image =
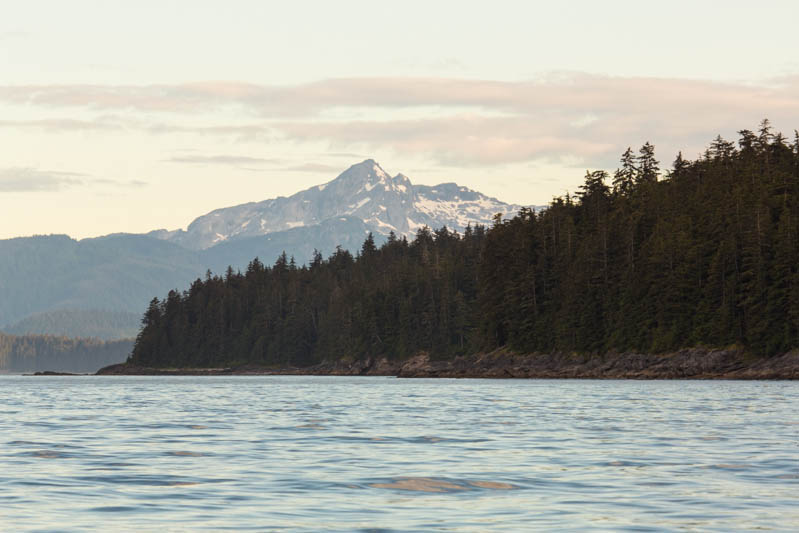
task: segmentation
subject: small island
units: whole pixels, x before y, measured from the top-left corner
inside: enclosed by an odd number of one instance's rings
[[[679,154],[664,174],[651,144],[625,151],[615,172],[587,171],[578,193],[556,198],[543,210],[522,209],[514,218],[496,217],[491,227],[469,226],[464,233],[421,227],[412,241],[392,235],[379,247],[370,233],[356,256],[340,248],[325,260],[318,252],[306,266],[283,254],[270,267],[255,258],[244,272],[232,271],[195,280],[188,290],[152,300],[127,363],[101,370],[102,374],[171,373],[274,373],[464,377],[684,378],[796,379],[799,375],[799,173],[799,132],[791,143],[764,121],[756,132],[742,130],[737,144],[717,137],[699,159],[690,162]]]

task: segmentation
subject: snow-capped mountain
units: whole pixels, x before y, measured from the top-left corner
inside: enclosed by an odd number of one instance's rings
[[[443,226],[462,232],[467,224],[490,224],[496,213],[511,216],[521,207],[507,204],[452,183],[430,186],[413,185],[403,174],[391,176],[371,159],[351,167],[333,180],[290,196],[216,210],[195,220],[186,230],[158,230],[146,235],[119,234],[77,241],[64,235],[0,240],[0,327],[16,328],[15,324],[34,321],[41,323],[40,316],[73,318],[81,313],[98,312],[142,313],[153,296],[164,296],[171,288],[186,289],[193,280],[210,270],[218,274],[230,267],[243,270],[257,256],[268,265],[284,252],[303,265],[312,259],[315,249],[327,257],[339,246],[354,253],[361,248],[367,233],[372,232],[379,244],[391,231],[410,239],[423,224],[435,230]],[[44,333],[61,334],[74,326],[49,319]],[[93,333],[112,336],[114,331]]]
[[[386,236],[392,231],[398,236],[412,237],[418,229],[425,225],[434,229],[444,226],[462,232],[468,224],[489,224],[497,213],[510,216],[518,212],[521,206],[508,204],[453,183],[432,186],[413,185],[408,177],[402,174],[390,176],[374,160],[368,159],[349,168],[332,181],[288,196],[215,210],[194,220],[187,229],[174,231],[158,230],[150,235],[196,250],[206,249],[225,242],[281,232],[301,227],[306,228],[323,225],[340,216],[363,220],[367,232],[372,231],[376,237]]]

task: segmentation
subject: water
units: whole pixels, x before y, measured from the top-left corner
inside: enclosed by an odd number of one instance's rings
[[[711,381],[405,380],[375,377],[40,377],[0,376],[0,531],[581,531],[676,531],[799,530],[799,383]]]

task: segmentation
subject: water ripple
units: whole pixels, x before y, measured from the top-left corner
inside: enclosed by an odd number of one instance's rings
[[[410,380],[334,377],[80,377],[60,379],[1,376],[0,381],[0,487],[0,531],[350,531],[679,531],[795,531],[799,518],[796,494],[799,487],[799,384],[788,382],[741,382]]]

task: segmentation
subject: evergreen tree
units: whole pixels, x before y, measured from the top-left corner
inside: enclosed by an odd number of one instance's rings
[[[659,173],[659,162],[655,159],[654,146],[647,142],[641,147],[637,161],[637,171],[636,179],[637,183],[647,183],[657,181]]]
[[[556,198],[540,214],[524,208],[514,218],[495,217],[491,228],[468,225],[462,235],[445,228],[419,228],[412,242],[392,234],[380,248],[368,234],[356,258],[340,247],[326,259],[316,252],[307,266],[300,266],[284,253],[269,268],[255,258],[243,273],[227,269],[223,276],[205,275],[183,293],[171,291],[164,300],[153,299],[145,314],[130,362],[150,366],[220,366],[245,363],[301,366],[345,358],[349,360],[383,356],[400,360],[425,350],[438,359],[505,347],[528,352],[561,350],[600,353],[610,350],[666,351],[703,344],[713,346],[740,345],[759,355],[771,355],[798,348],[799,336],[799,132],[791,146],[764,121],[756,134],[742,129],[738,147],[718,136],[709,146],[705,157],[689,162],[679,154],[666,178],[658,181],[659,167],[652,144],[646,143],[637,156],[626,149],[609,189],[605,170],[587,171],[577,195]]]
[[[634,188],[638,171],[635,163],[636,159],[630,146],[622,155],[621,160],[621,167],[615,171],[612,184],[615,193],[623,195],[629,195]]]

